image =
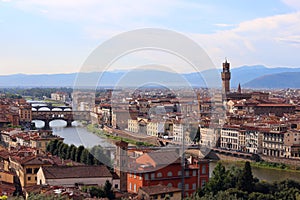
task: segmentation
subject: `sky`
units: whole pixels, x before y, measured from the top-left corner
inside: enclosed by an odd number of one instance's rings
[[[28,74],[45,74],[78,72],[94,49],[106,41],[119,34],[136,29],[147,28],[155,28],[172,30],[184,35],[196,42],[208,55],[216,67],[220,67],[226,56],[232,67],[238,67],[244,65],[264,65],[268,67],[300,67],[300,1],[296,0],[150,0],[125,0],[121,1],[111,0],[104,1],[100,0],[0,0],[0,75],[23,73]],[[173,66],[181,73],[190,71],[183,61],[165,52],[156,51],[139,51],[123,57],[119,59],[106,70],[119,70],[130,69],[149,64],[159,64]]]

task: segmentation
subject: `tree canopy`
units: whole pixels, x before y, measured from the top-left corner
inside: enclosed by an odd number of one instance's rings
[[[292,180],[286,180],[278,182],[270,183],[258,180],[257,178],[253,177],[250,162],[245,162],[244,168],[241,169],[234,167],[228,170],[220,163],[217,164],[213,172],[212,177],[209,182],[192,197],[186,199],[213,200],[227,199],[236,200],[299,200],[300,198],[300,183]]]

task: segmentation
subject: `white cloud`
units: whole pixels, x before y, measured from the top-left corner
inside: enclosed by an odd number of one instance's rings
[[[142,1],[138,0],[110,1],[88,0],[1,0],[4,1],[10,1],[16,5],[19,9],[60,21],[69,21],[79,26],[89,38],[96,39],[108,39],[117,34],[133,29],[145,27],[163,27],[162,19],[166,19],[167,28],[172,28],[172,23],[176,25],[176,13],[182,11],[178,15],[187,19],[197,17],[199,21],[206,14],[201,12],[205,6],[205,11],[215,9],[206,5],[177,0],[148,0]],[[196,31],[200,29],[195,28],[195,32],[189,33],[190,37],[198,42],[207,52],[214,62],[218,67],[225,57],[232,61],[233,66],[237,66],[247,64],[265,64],[271,66],[296,66],[300,61],[300,56],[295,56],[295,52],[299,52],[300,44],[300,12],[293,12],[295,13],[279,15],[251,20],[235,24],[231,24],[224,20],[224,23],[213,24],[214,26],[224,30],[209,34],[200,34]],[[300,10],[300,0],[281,0],[295,10]],[[145,60],[166,59],[164,55],[145,55],[138,55],[143,56]],[[201,14],[196,16],[188,14],[190,10],[195,11],[195,7]],[[185,27],[185,25],[179,25],[177,27]],[[200,26],[200,24],[195,24],[195,26]]]
[[[213,25],[216,25],[214,26],[221,27],[232,27],[237,25],[234,24],[228,24],[222,23],[218,23]]]
[[[295,54],[295,52],[299,52],[300,48],[300,12],[297,12],[289,14],[272,16],[273,17],[260,18],[240,23],[237,27],[230,30],[220,31],[213,34],[191,34],[191,37],[195,39],[199,44],[203,46],[216,65],[220,65],[224,58],[227,57],[234,62],[234,66],[238,66],[246,64],[264,64],[270,66],[283,66],[300,67],[300,57]]]
[[[298,0],[283,0],[281,1],[292,8],[297,9],[295,10],[300,10],[300,1]]]
[[[82,20],[92,20],[97,22],[101,22],[105,21],[110,20],[111,23],[119,22],[127,18],[132,18],[141,15],[147,15],[159,17],[159,16],[164,15],[163,9],[168,9],[168,5],[172,5],[170,0],[161,1],[157,0],[149,1],[140,1],[136,0],[132,1],[109,1],[87,0],[41,0],[16,0],[15,2],[18,7],[29,11],[46,10],[50,12],[46,15],[49,17],[55,18],[63,20],[70,20],[74,21],[79,19]],[[137,17],[136,20],[140,20]]]
[[[210,34],[205,34],[189,33],[189,36],[197,42],[203,47],[214,62],[216,66],[219,66],[226,56],[232,61],[233,67],[248,64],[263,64],[272,67],[281,66],[300,67],[300,57],[294,54],[300,50],[300,12],[295,12],[295,13],[279,15],[246,21],[236,25],[231,29],[229,29],[232,24],[218,24],[217,26],[225,27],[228,29]],[[91,28],[85,29],[95,38],[99,38],[99,36],[105,36],[107,39],[118,33],[124,32],[124,29],[110,29],[90,27]],[[172,65],[171,59],[157,55],[150,58],[145,55],[139,55],[155,63],[155,59],[162,61],[162,60],[166,61],[168,65]],[[178,61],[173,63],[178,66]]]

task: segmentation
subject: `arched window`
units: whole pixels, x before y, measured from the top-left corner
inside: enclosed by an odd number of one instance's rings
[[[162,173],[158,172],[160,173],[157,173],[157,177],[162,177]]]
[[[173,186],[172,183],[167,183],[169,184],[166,186],[171,187]]]
[[[168,177],[173,176],[172,172],[170,170],[167,174],[167,176],[170,176]]]
[[[206,165],[203,165],[202,168],[202,174],[206,174]]]
[[[182,189],[182,183],[180,181],[178,184],[178,188],[181,189]]]

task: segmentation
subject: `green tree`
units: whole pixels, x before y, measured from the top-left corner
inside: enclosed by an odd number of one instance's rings
[[[224,189],[235,188],[236,188],[238,180],[241,175],[242,171],[241,168],[233,166],[227,171],[227,175],[224,187],[226,188]]]
[[[81,158],[81,155],[84,149],[84,146],[80,145],[76,150],[75,160],[76,162],[80,162]]]
[[[105,197],[105,193],[102,188],[91,186],[93,187],[91,187],[88,189],[91,197],[93,198],[95,197],[99,198],[103,198]]]
[[[68,150],[68,159],[70,159],[74,161],[75,161],[76,149],[78,148],[73,144],[71,144]]]
[[[53,155],[58,155],[59,156],[60,149],[61,147],[64,143],[60,140],[57,142],[56,148],[54,148],[53,153]]]
[[[276,200],[274,196],[270,194],[265,194],[256,192],[252,192],[249,196],[249,198],[247,199],[252,200]]]
[[[67,144],[63,144],[61,150],[60,154],[62,155],[60,157],[64,159],[67,159],[67,155],[69,147],[69,145]]]
[[[225,187],[227,172],[224,166],[219,162],[216,166],[213,172],[212,177],[208,183],[204,186],[204,193],[207,193],[212,192],[213,194],[217,194],[219,191],[227,189]]]
[[[88,164],[88,159],[89,151],[86,149],[84,149],[81,154],[80,161],[81,163]]]
[[[89,151],[88,155],[87,164],[90,165],[94,165],[95,164],[94,161],[94,157]]]
[[[232,194],[231,194],[227,191],[219,191],[217,194],[209,193],[200,198],[202,200],[242,200],[241,198],[237,198],[236,195]]]
[[[249,161],[248,160],[245,164],[244,168],[240,176],[239,177],[237,185],[238,189],[245,191],[248,191],[246,192],[251,193],[253,191],[254,187],[254,179],[252,173],[251,166]]]
[[[101,146],[97,145],[98,146],[94,146],[91,150],[91,152],[94,158],[94,164],[98,164],[96,165],[103,164],[110,164],[111,162],[109,157],[106,154],[105,155]]]
[[[112,185],[107,179],[106,181],[103,189],[104,191],[105,197],[107,197],[109,199],[114,199],[115,197],[115,196],[112,190]]]
[[[58,140],[51,140],[47,146],[46,148],[47,152],[51,152],[49,153],[53,154],[55,149],[57,148]]]

